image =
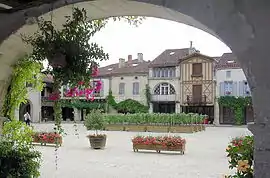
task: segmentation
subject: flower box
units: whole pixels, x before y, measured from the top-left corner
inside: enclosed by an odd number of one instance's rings
[[[62,144],[62,136],[56,133],[52,132],[37,132],[32,135],[33,140],[33,144],[38,145],[36,144],[45,145],[56,145],[61,146]]]
[[[197,126],[195,125],[180,125],[178,126],[174,126],[170,127],[170,132],[175,133],[192,133],[197,131]]]
[[[152,132],[156,132],[163,133],[161,132],[168,133],[169,131],[169,126],[161,125],[150,125],[148,126],[147,127],[147,131]]]
[[[121,124],[108,124],[105,126],[105,130],[108,131],[124,131],[124,126]]]
[[[127,131],[143,132],[146,132],[147,130],[147,126],[145,125],[124,125],[124,130]]]
[[[168,126],[170,125],[143,125],[121,124],[108,124],[105,126],[105,130],[110,131],[124,131],[143,132],[156,132],[163,133],[161,132],[168,133],[166,132],[181,133],[190,133],[197,132],[205,130],[205,125],[201,124],[182,125]]]
[[[184,154],[185,150],[185,148],[186,140],[178,136],[162,136],[158,137],[146,136],[138,136],[132,139],[133,145],[133,150],[134,152],[138,152],[138,150],[154,150],[159,153],[162,151],[178,151],[182,154]]]

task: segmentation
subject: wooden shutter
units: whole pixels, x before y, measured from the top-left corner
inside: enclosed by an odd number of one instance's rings
[[[237,82],[233,82],[232,87],[232,95],[234,96],[238,96],[237,89]]]
[[[195,63],[193,64],[192,65],[192,75],[202,75],[202,63]]]
[[[225,94],[225,87],[224,82],[220,82],[219,87],[219,96],[224,96]]]

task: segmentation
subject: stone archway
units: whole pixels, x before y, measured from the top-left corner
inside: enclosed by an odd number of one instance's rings
[[[21,103],[19,109],[19,118],[17,118],[21,121],[24,121],[24,115],[27,111],[30,115],[31,117],[32,115],[32,110],[33,110],[31,106],[31,102],[29,100],[25,103]]]
[[[255,137],[255,177],[261,178],[270,177],[270,172],[268,171],[270,167],[269,161],[270,153],[270,131],[269,133],[270,121],[269,117],[270,109],[268,106],[270,101],[270,82],[268,78],[270,71],[268,68],[270,64],[268,51],[269,47],[268,43],[270,40],[270,27],[268,24],[270,13],[270,1],[266,0],[255,1],[237,0],[226,0],[221,1],[213,0],[180,0],[176,1],[166,0],[95,0],[90,1],[85,1],[85,3],[92,3],[91,8],[97,10],[92,12],[93,18],[98,18],[121,15],[142,15],[159,17],[189,24],[208,32],[218,37],[228,45],[236,56],[247,77],[252,93],[255,112],[255,124],[250,126],[250,129],[253,133]],[[53,5],[49,3],[47,4],[39,4],[38,7],[33,7],[15,12],[11,13],[0,13],[0,40],[2,43],[0,47],[0,51],[3,55],[0,55],[0,88],[5,91],[11,71],[10,65],[15,63],[16,59],[31,49],[21,44],[18,35],[24,31],[33,32],[35,28],[24,26],[20,28],[25,22],[26,17],[38,16],[45,14],[54,8],[62,15],[68,12],[70,6],[66,5],[82,2],[83,4],[83,0],[55,0]],[[6,92],[1,92],[0,100],[2,100]],[[60,22],[61,16],[57,16]],[[65,6],[66,9],[60,8]]]

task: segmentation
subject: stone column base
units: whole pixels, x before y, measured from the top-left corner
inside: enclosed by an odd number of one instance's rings
[[[248,123],[248,129],[253,133],[254,137],[254,177],[257,178],[269,178],[270,176],[270,166],[269,162],[270,158],[270,131],[270,122],[268,123]]]

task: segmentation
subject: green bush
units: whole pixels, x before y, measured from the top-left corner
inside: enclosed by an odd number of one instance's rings
[[[86,117],[85,122],[84,120],[84,124],[88,131],[89,130],[95,130],[96,134],[97,135],[98,135],[98,131],[103,129],[104,128],[104,124],[103,115],[100,110],[92,110]]]
[[[135,100],[129,99],[122,101],[118,103],[116,108],[119,113],[148,113],[148,107]]]
[[[39,172],[40,163],[39,161],[41,157],[41,156],[40,152],[34,150],[29,148],[30,147],[17,146],[12,142],[1,140],[0,143],[0,177],[3,178],[13,178],[17,177],[26,178],[39,177],[40,173]]]
[[[243,137],[238,137],[233,139],[228,146],[226,150],[227,154],[228,153],[227,157],[229,158],[229,168],[232,169],[236,169],[236,171],[235,175],[230,175],[225,177],[230,178],[253,178],[253,163],[254,159],[253,155],[254,145],[254,140],[253,136],[247,136]]]
[[[32,128],[28,126],[24,123],[19,121],[13,121],[5,123],[3,129],[3,135],[0,141],[0,177],[7,178],[19,177],[24,178],[30,178],[39,176],[39,169],[40,165],[41,153],[34,150],[32,143],[32,136],[33,132]]]
[[[106,115],[105,114],[104,119],[107,124],[137,124],[158,125],[178,125],[195,124],[199,124],[203,122],[205,116],[203,115],[195,114],[191,113],[187,114],[183,113],[168,114],[152,113],[141,113],[137,114],[119,114],[111,115],[113,114]]]

